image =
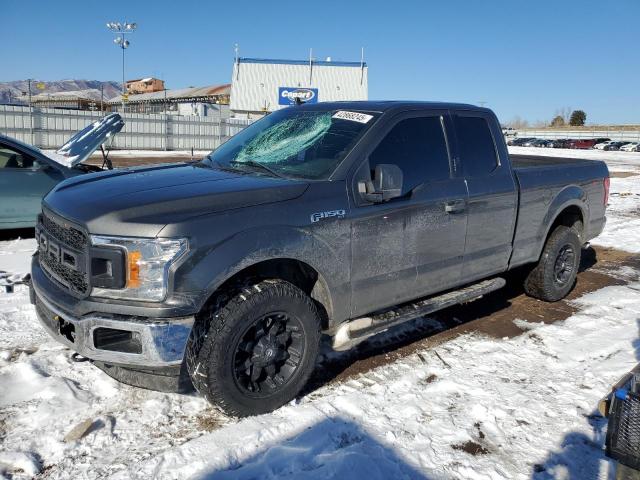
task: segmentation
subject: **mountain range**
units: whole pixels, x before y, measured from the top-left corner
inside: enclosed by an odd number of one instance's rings
[[[96,100],[100,100],[101,96],[101,88],[103,88],[104,96],[105,100],[110,99],[120,94],[121,90],[121,83],[112,81],[84,80],[66,79],[68,80],[48,81],[31,80],[31,95],[35,95],[43,93],[50,93],[70,91],[85,91],[88,96]],[[18,81],[0,82],[0,104],[7,103],[28,104],[28,80],[16,80]],[[45,84],[43,89],[37,88],[40,83]]]

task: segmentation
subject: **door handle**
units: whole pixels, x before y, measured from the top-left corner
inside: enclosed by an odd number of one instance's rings
[[[454,200],[445,202],[444,207],[445,212],[449,214],[453,214],[460,213],[464,212],[466,207],[466,203],[464,199],[458,199]]]

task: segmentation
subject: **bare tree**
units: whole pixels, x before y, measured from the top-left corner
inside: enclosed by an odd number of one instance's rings
[[[521,129],[529,127],[529,123],[526,119],[522,119],[519,115],[515,115],[510,121],[506,122],[506,126],[512,128],[517,129]]]

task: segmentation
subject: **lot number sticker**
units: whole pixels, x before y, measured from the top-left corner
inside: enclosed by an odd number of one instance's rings
[[[365,124],[369,122],[374,116],[358,112],[344,111],[339,111],[334,114],[332,118],[353,121]]]

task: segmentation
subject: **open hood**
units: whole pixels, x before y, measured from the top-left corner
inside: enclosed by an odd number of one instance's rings
[[[47,154],[47,156],[56,162],[70,168],[84,161],[98,148],[110,138],[119,132],[124,127],[124,122],[119,113],[112,113],[89,125],[74,135],[59,149],[54,153]]]

